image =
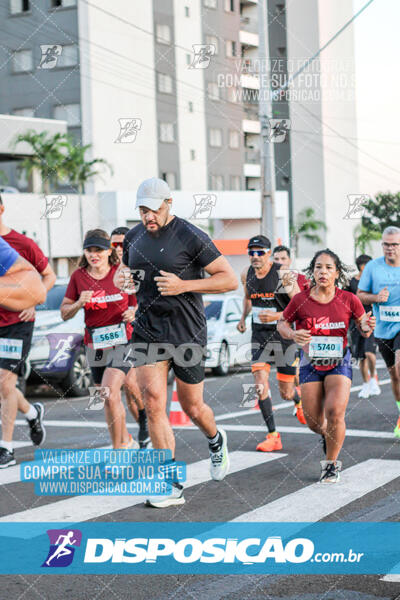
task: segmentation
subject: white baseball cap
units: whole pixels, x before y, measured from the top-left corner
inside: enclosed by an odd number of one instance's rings
[[[138,188],[135,208],[142,206],[144,206],[152,210],[158,210],[164,200],[171,198],[171,191],[166,181],[155,177],[153,177],[143,181]]]

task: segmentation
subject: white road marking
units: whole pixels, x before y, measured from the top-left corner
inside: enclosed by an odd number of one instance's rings
[[[395,582],[400,583],[400,574],[388,574],[381,578],[380,581],[391,582]],[[396,571],[400,569],[400,565],[396,567]]]
[[[35,508],[1,517],[0,522],[81,522],[92,519],[140,504],[146,499],[141,496],[77,496],[63,500],[57,501]],[[286,454],[271,453],[267,454],[238,451],[230,453],[231,465],[230,474],[251,468],[275,460],[283,458]],[[209,458],[187,465],[187,480],[184,485],[185,489],[211,480],[209,469],[210,465]]]
[[[316,522],[354,501],[397,478],[400,476],[400,461],[394,460],[370,459],[347,469],[342,472],[340,482],[332,485],[323,485],[317,483],[310,485],[249,512],[243,514],[232,521],[237,522]]]

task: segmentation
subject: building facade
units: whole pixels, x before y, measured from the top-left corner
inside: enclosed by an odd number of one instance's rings
[[[134,190],[142,179],[156,175],[167,180],[172,189],[190,193],[190,197],[197,193],[227,191],[258,191],[261,185],[260,149],[261,135],[258,103],[261,77],[269,73],[277,89],[350,17],[352,8],[347,0],[304,0],[300,3],[268,0],[267,32],[269,57],[259,57],[259,0],[116,0],[111,4],[105,0],[88,3],[83,0],[5,0],[0,5],[3,43],[0,49],[3,67],[0,71],[0,114],[66,120],[70,133],[83,144],[92,144],[87,157],[103,157],[113,166],[113,174],[107,172],[88,183],[84,190],[89,194],[113,190]],[[328,223],[328,232],[319,232],[324,244],[335,245],[334,223],[339,222],[352,238],[352,223],[342,221],[348,194],[357,193],[358,179],[356,150],[330,131],[330,119],[344,118],[345,136],[355,136],[355,107],[353,98],[340,99],[331,94],[332,86],[315,77],[309,90],[309,80],[298,77],[294,86],[296,91],[306,93],[298,98],[285,93],[274,99],[271,118],[288,122],[289,130],[279,143],[274,143],[276,190],[288,193],[279,196],[281,202],[288,198],[286,206],[277,206],[277,216],[287,215],[286,231],[303,208],[313,207],[317,218]],[[353,59],[353,34],[350,26],[343,34],[340,41],[330,46],[324,55],[330,62]],[[28,182],[17,176],[15,162],[4,162],[1,168],[8,174],[8,183],[28,192]],[[233,236],[238,226],[228,221],[215,222],[221,238]],[[300,242],[299,255],[307,258],[313,250],[311,244]],[[350,241],[345,250],[347,257],[353,256]]]

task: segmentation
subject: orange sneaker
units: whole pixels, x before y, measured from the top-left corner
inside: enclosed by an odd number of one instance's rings
[[[280,433],[277,433],[277,435],[273,435],[272,433],[269,433],[264,441],[259,443],[256,448],[257,451],[266,452],[270,452],[280,450],[282,450],[282,443]]]
[[[297,404],[295,405],[296,415],[296,416],[298,420],[301,424],[306,425],[307,423],[304,414],[301,401]]]

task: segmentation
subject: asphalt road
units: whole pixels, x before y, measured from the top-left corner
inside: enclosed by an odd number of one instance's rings
[[[345,500],[335,499],[335,489],[331,490],[332,502],[322,507],[317,497],[318,491],[310,490],[308,503],[300,494],[319,478],[319,462],[323,457],[318,437],[299,424],[293,415],[290,403],[283,403],[278,394],[275,378],[272,373],[272,390],[276,422],[282,434],[283,450],[269,460],[265,454],[255,452],[256,444],[266,436],[260,411],[240,407],[242,396],[242,384],[251,383],[252,377],[247,369],[222,378],[208,377],[206,381],[206,400],[213,408],[220,424],[226,428],[232,460],[232,473],[221,483],[206,481],[190,487],[185,491],[186,505],[160,510],[149,509],[139,503],[119,510],[117,505],[107,512],[99,511],[94,504],[80,499],[81,505],[73,504],[70,497],[65,505],[57,505],[63,498],[36,497],[31,483],[21,483],[9,468],[0,473],[0,520],[55,521],[71,513],[71,521],[77,518],[76,507],[80,505],[79,519],[91,521],[230,521],[266,505],[262,520],[268,521],[271,514],[287,514],[280,520],[325,521],[400,521],[400,442],[395,442],[392,434],[397,418],[397,412],[388,382],[382,386],[382,395],[365,400],[357,398],[360,375],[356,369],[347,416],[348,435],[341,455],[344,471],[350,470],[339,486],[346,486],[352,493]],[[0,576],[0,599],[34,600],[64,597],[73,600],[142,600],[171,600],[176,598],[226,600],[286,599],[307,600],[400,600],[400,575],[397,581],[390,581],[383,573],[379,576],[307,575],[260,575],[233,576],[179,575],[161,576],[131,575],[77,576],[48,575]],[[85,410],[88,399],[56,398],[50,394],[37,396],[46,406],[47,436],[45,446],[51,448],[81,448],[106,446],[109,440],[102,412]],[[177,443],[177,459],[194,463],[208,458],[207,444],[198,430],[185,427],[175,431]],[[16,450],[17,462],[33,460],[33,448],[27,445]],[[15,439],[28,444],[27,428],[21,422],[16,428]],[[388,380],[386,369],[378,369],[380,380]],[[392,475],[387,477],[389,463],[379,461],[391,461]],[[136,427],[130,418],[130,430],[135,433]]]

